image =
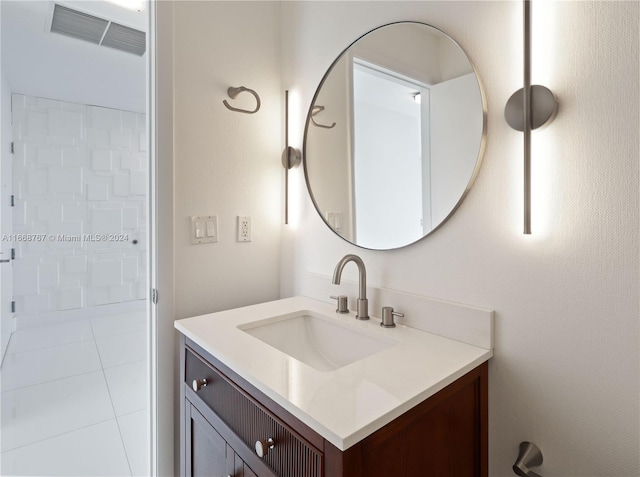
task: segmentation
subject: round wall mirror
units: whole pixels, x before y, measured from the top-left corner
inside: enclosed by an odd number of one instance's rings
[[[343,51],[330,67],[318,87],[309,110],[305,129],[303,161],[307,185],[315,207],[327,225],[342,238],[362,248],[382,250],[404,247],[425,237],[442,225],[458,207],[471,186],[479,167],[484,146],[486,120],[484,96],[475,70],[466,54],[452,38],[430,25],[416,22],[398,22],[379,27],[362,36]]]

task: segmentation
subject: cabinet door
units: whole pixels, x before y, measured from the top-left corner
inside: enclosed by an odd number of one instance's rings
[[[423,407],[417,406],[362,441],[362,477],[386,477],[396,475],[404,477],[441,476],[470,477],[481,477],[487,475],[483,463],[481,439],[485,425],[482,419],[482,386],[480,372],[476,372],[474,380],[471,374],[465,385],[461,379],[444,390],[440,401],[436,405]]]
[[[226,477],[233,474],[233,451],[230,452],[226,442],[211,425],[197,410],[190,402],[186,400],[186,427],[185,432],[186,438],[185,453],[186,471],[187,477]]]
[[[257,477],[257,475],[251,471],[251,469],[245,464],[243,467],[244,474],[243,477]]]
[[[234,461],[234,465],[233,469],[234,469],[233,477],[258,477],[241,458],[235,453]]]

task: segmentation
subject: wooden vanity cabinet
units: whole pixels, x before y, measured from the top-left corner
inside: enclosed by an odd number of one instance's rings
[[[396,475],[406,477],[441,476],[464,477],[484,477],[488,475],[487,414],[487,362],[481,365],[345,451],[341,451],[317,433],[190,340],[182,335],[181,358],[181,474],[185,476],[231,477],[388,477]],[[263,458],[257,455],[254,444],[261,439],[267,451]],[[275,444],[272,450],[268,448],[267,438],[273,438]]]
[[[187,401],[185,410],[186,424],[189,431],[186,441],[185,455],[192,457],[185,460],[186,467],[185,474],[196,476],[215,476],[258,477],[235,452],[216,430],[198,411],[194,406]]]

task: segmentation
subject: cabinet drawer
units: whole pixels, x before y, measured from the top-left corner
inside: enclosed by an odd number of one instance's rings
[[[206,380],[206,386],[201,386],[196,394],[240,439],[253,452],[256,441],[272,438],[275,444],[261,460],[280,477],[322,477],[323,454],[309,444],[273,416],[252,398],[232,383],[220,372],[191,350],[186,347],[185,366],[185,385],[192,389],[194,380]]]

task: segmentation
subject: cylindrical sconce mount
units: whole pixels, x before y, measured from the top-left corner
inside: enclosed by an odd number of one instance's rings
[[[532,85],[530,90],[531,100],[530,119],[531,131],[540,128],[551,122],[555,117],[557,113],[559,104],[553,92],[544,86],[538,85]],[[512,94],[506,104],[504,113],[506,121],[510,127],[517,131],[524,131],[525,126],[524,121],[524,87]]]

